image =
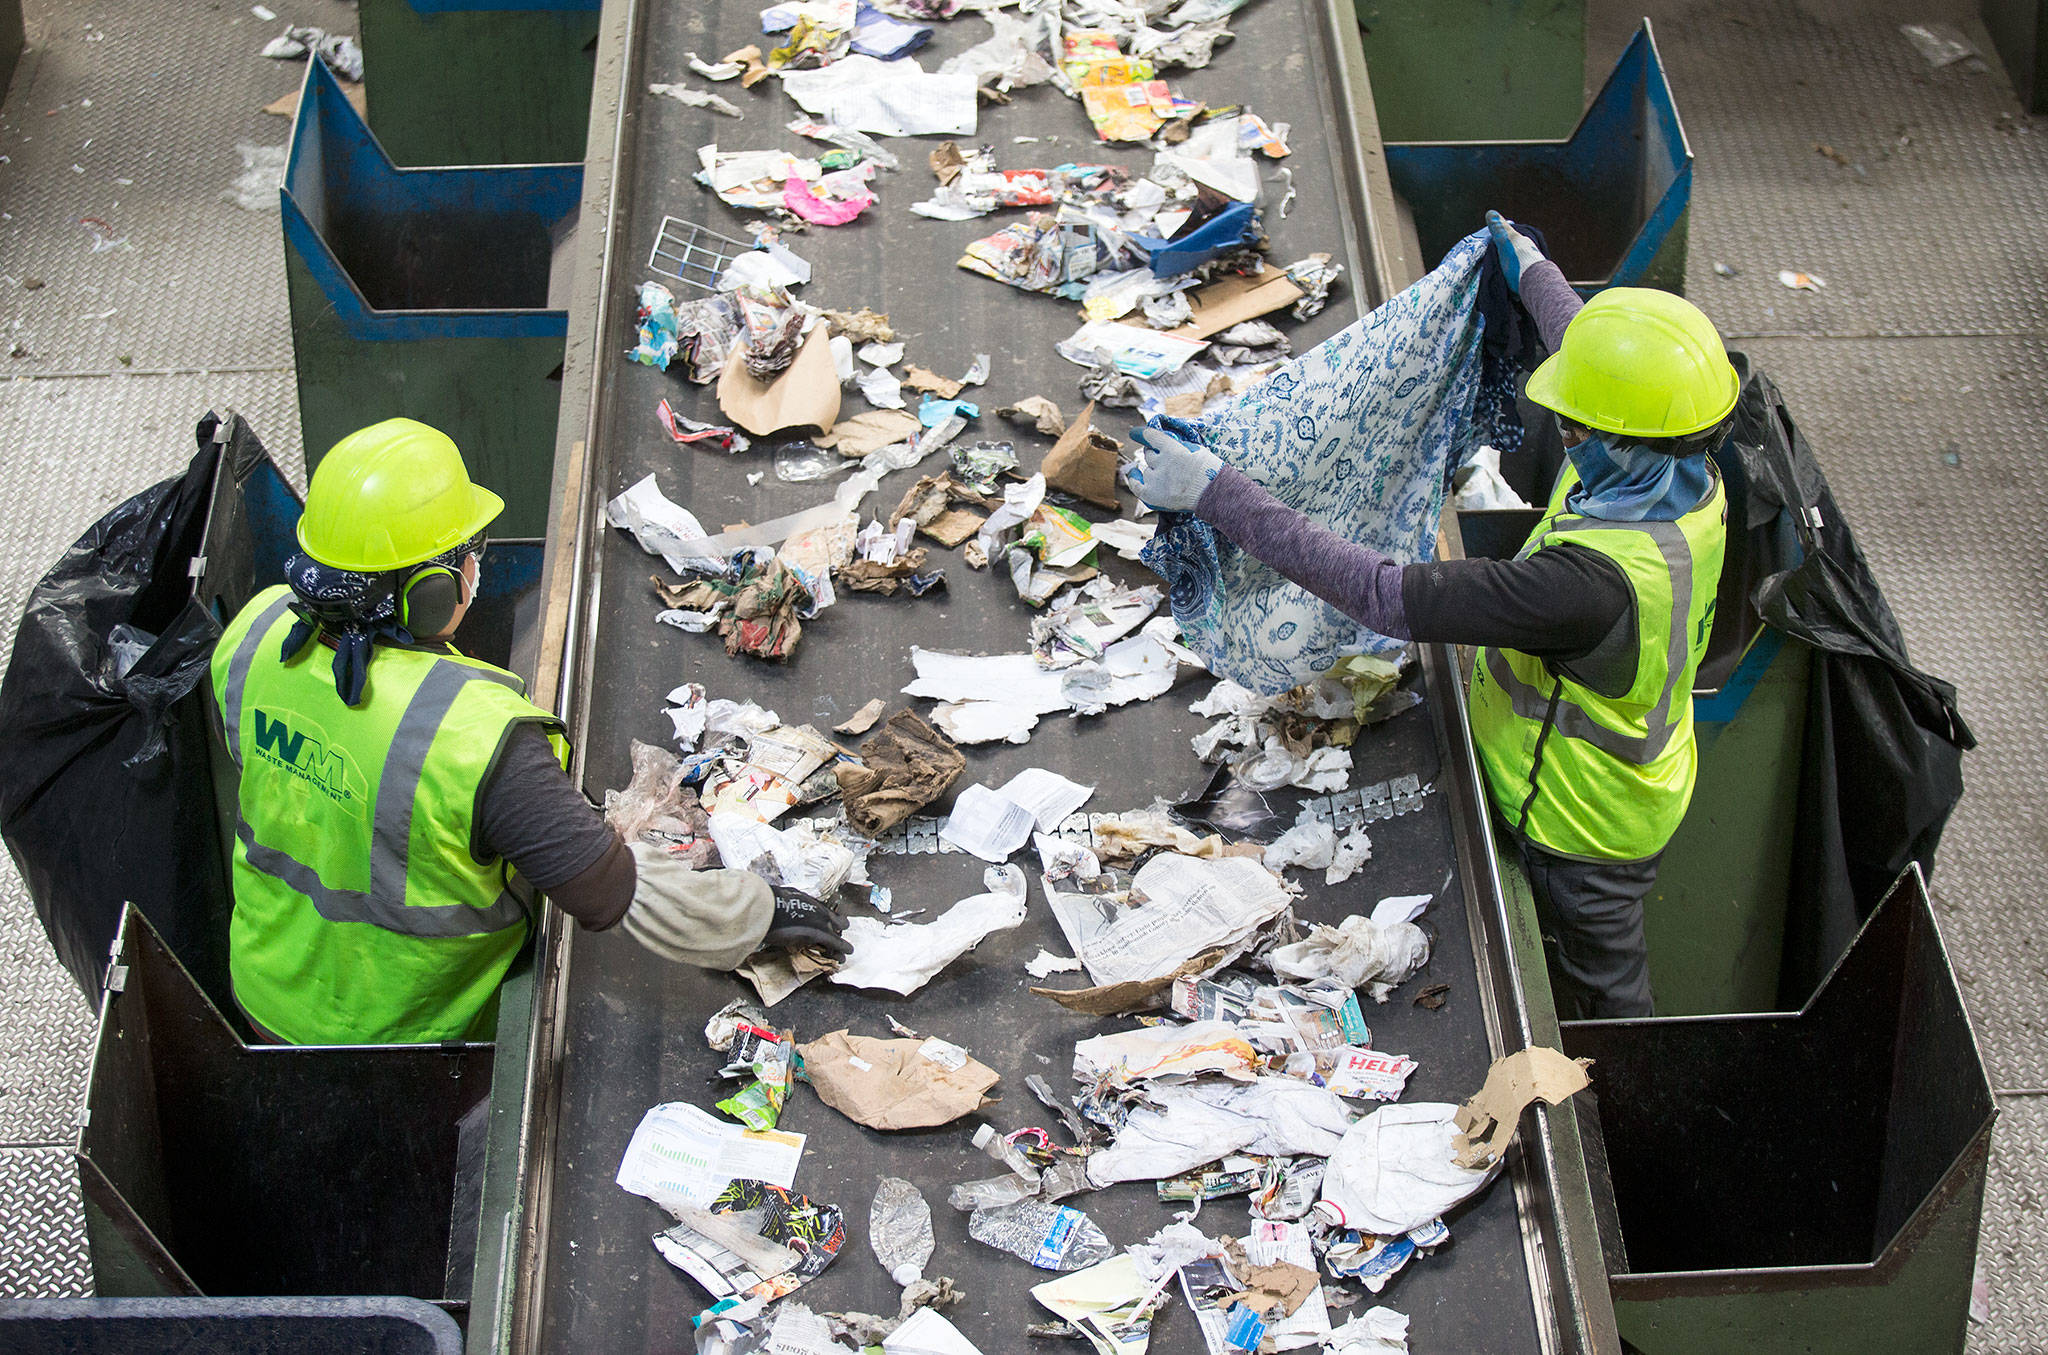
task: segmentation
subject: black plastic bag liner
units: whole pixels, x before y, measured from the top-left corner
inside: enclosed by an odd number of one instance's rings
[[[210,414],[197,426],[199,449],[183,475],[157,484],[116,507],[74,543],[30,593],[0,693],[0,830],[60,960],[95,1006],[124,902],[132,900],[209,989],[225,992],[225,920],[231,897],[216,824],[211,776],[208,665],[221,625],[194,599],[193,560],[200,554],[217,463],[219,418]]]
[[[1800,1009],[1908,864],[1916,863],[1930,879],[1941,833],[1962,793],[1961,754],[1977,742],[1957,710],[1955,687],[1912,666],[1897,624],[1810,450],[1773,382],[1761,372],[1747,373],[1730,439],[1752,483],[1747,522],[1730,524],[1730,532],[1755,531],[1772,543],[1751,600],[1767,624],[1813,647],[1813,654],[1780,996],[1785,1010]]]

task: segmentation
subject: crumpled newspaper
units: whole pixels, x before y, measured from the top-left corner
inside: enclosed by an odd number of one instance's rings
[[[1428,895],[1396,896],[1381,900],[1370,917],[1351,915],[1334,927],[1323,924],[1312,925],[1307,939],[1273,949],[1269,957],[1275,973],[1283,978],[1302,980],[1331,979],[1349,988],[1368,987],[1375,1001],[1384,1003],[1394,987],[1413,975],[1429,959],[1430,939],[1413,921],[1432,898]]]

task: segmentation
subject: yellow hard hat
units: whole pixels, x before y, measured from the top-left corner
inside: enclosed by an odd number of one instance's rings
[[[1712,322],[1695,305],[1666,291],[1614,286],[1594,295],[1568,324],[1560,348],[1532,373],[1525,392],[1530,400],[1591,429],[1629,437],[1654,438],[1680,437],[1710,429],[1726,418],[1737,402],[1740,383]]]
[[[404,568],[451,550],[477,534],[504,510],[501,497],[471,481],[457,446],[445,433],[412,419],[392,418],[359,430],[338,442],[314,470],[297,532],[300,547],[313,559],[336,568],[372,573]]]

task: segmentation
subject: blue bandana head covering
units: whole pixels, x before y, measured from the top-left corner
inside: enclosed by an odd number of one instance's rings
[[[1705,449],[1680,457],[1640,442],[1613,440],[1596,432],[1566,451],[1581,481],[1567,499],[1568,511],[1610,521],[1675,521],[1706,498],[1712,483]]]
[[[351,708],[360,703],[374,643],[379,639],[410,646],[417,641],[398,621],[398,586],[420,565],[383,573],[365,573],[328,566],[301,552],[289,557],[285,567],[286,581],[296,597],[290,608],[299,619],[284,640],[279,659],[286,662],[322,632],[335,642],[333,672],[338,695]],[[460,573],[465,556],[476,550],[476,542],[467,542],[422,564],[441,565]]]

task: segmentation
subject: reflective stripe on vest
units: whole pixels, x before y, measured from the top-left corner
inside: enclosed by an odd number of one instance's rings
[[[307,897],[321,916],[331,922],[362,922],[412,937],[451,937],[494,932],[523,923],[528,913],[519,898],[506,889],[486,908],[465,904],[414,905],[407,903],[409,855],[418,788],[434,738],[465,684],[486,681],[518,691],[522,685],[509,673],[438,657],[411,697],[390,744],[376,799],[370,846],[370,888],[364,892],[325,885],[315,869],[278,848],[256,841],[254,829],[238,811],[236,829],[250,867]],[[262,645],[290,605],[286,595],[261,611],[232,653],[221,697],[229,751],[238,769],[243,763],[239,734],[249,671]]]
[[[1618,758],[1637,765],[1647,765],[1663,753],[1681,724],[1672,714],[1679,687],[1690,683],[1690,625],[1685,623],[1691,612],[1693,582],[1690,551],[1682,530],[1670,521],[1625,524],[1645,532],[1655,542],[1669,575],[1672,619],[1666,654],[1666,678],[1658,703],[1646,719],[1646,734],[1632,737],[1603,725],[1569,702],[1558,703],[1553,726],[1563,735],[1584,741]],[[1502,650],[1490,646],[1484,651],[1488,675],[1508,694],[1515,715],[1541,722],[1549,711],[1551,697],[1515,676]],[[1549,536],[1615,528],[1615,523],[1583,520],[1549,527]],[[1517,558],[1525,558],[1540,543],[1541,537],[1528,544]]]
[[[1472,675],[1470,704],[1473,736],[1490,797],[1507,822],[1548,852],[1587,861],[1645,860],[1665,848],[1682,819],[1697,776],[1690,687],[1704,649],[1724,552],[1726,495],[1717,475],[1708,497],[1676,522],[1612,522],[1569,513],[1565,507],[1577,479],[1566,466],[1547,511],[1517,558],[1545,548],[1591,550],[1619,567],[1632,595],[1630,609],[1593,654],[1569,662],[1543,659],[1523,651],[1483,647]]]

